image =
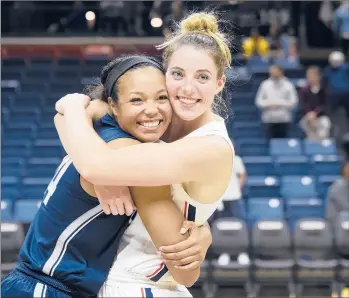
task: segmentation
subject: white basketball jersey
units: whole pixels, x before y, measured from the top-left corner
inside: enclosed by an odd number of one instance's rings
[[[109,286],[135,283],[134,284],[140,287],[153,287],[183,291],[187,291],[186,288],[176,283],[168,271],[157,252],[157,250],[143,224],[138,214],[131,224],[125,232],[121,241],[118,253],[105,284]],[[173,199],[178,207],[182,212],[184,217],[200,226],[205,223],[217,208],[223,197],[213,204],[203,204],[193,200],[186,192],[181,184],[176,184],[171,186]],[[185,137],[216,135],[223,137],[229,143],[233,151],[233,146],[227,132],[224,121],[221,117],[218,121],[214,121],[207,124],[194,131]]]

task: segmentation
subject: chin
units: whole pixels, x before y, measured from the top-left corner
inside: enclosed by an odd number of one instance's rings
[[[202,115],[203,114],[196,111],[184,111],[180,109],[176,111],[176,115],[181,119],[185,121],[191,121],[196,119]]]
[[[155,135],[150,134],[146,135],[142,135],[136,136],[138,140],[142,141],[140,142],[150,143],[155,142],[159,140],[161,138],[162,134],[161,135],[157,134]]]

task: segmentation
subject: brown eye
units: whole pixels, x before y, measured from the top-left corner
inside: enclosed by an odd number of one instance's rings
[[[141,98],[133,98],[129,101],[132,102],[141,102],[142,101]]]
[[[199,74],[199,79],[205,81],[206,81],[210,78],[206,75],[202,74],[200,76]]]
[[[160,100],[168,100],[168,96],[167,95],[163,95],[158,98]]]

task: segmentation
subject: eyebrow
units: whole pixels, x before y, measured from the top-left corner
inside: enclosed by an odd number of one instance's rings
[[[200,69],[195,72],[207,72],[211,74],[211,72],[207,69]],[[173,67],[170,69],[178,69],[182,71],[186,71],[182,68],[180,67]]]

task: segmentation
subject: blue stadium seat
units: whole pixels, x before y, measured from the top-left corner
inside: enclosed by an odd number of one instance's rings
[[[278,198],[256,198],[252,197],[247,200],[247,217],[248,227],[252,227],[255,222],[261,220],[268,220],[273,219],[284,220],[284,207],[283,200]]]
[[[81,82],[80,78],[78,81],[74,81],[73,84],[68,81],[64,82],[55,82],[50,85],[50,91],[52,91],[54,93],[58,93],[63,92],[64,94],[73,93],[81,93],[83,88],[83,87],[80,82]],[[57,99],[56,99],[57,101],[60,97]]]
[[[310,217],[318,217],[322,218],[324,215],[324,201],[318,198],[289,198],[285,200],[285,215],[289,222],[291,227],[294,227],[295,222],[301,218]]]
[[[43,158],[41,157],[50,158],[57,158],[61,157],[65,154],[60,142],[59,139],[38,139],[34,144],[33,148],[32,149],[32,157],[38,157]]]
[[[233,124],[234,138],[243,137],[252,138],[261,137],[262,135],[262,129],[260,123],[261,122],[234,122]]]
[[[11,199],[13,200],[17,198],[19,194],[19,178],[12,176],[3,176],[2,174],[1,181],[1,197],[5,199]]]
[[[247,196],[252,197],[279,197],[280,195],[280,188],[279,181],[276,177],[268,176],[248,176],[244,189],[244,193],[249,195]]]
[[[35,200],[42,199],[47,187],[50,182],[52,178],[53,177],[44,177],[40,178],[37,177],[33,178],[24,178],[22,182],[22,197],[25,199],[33,199]]]
[[[33,68],[28,68],[26,72],[26,78],[31,80],[39,82],[42,81],[46,81],[51,79],[51,75],[50,68],[42,68],[37,67]]]
[[[9,108],[3,106],[1,109],[1,119],[2,129],[7,122],[8,122],[9,118],[10,111]]]
[[[64,58],[60,58],[56,60],[56,64],[59,68],[66,67],[71,67],[79,69],[79,68],[81,65],[81,59],[77,58],[70,57],[66,57]]]
[[[297,197],[317,197],[318,194],[316,188],[316,181],[314,177],[310,176],[285,176],[281,178],[281,191],[280,189],[281,194],[284,198]]]
[[[70,81],[73,85],[74,82],[75,84],[81,81],[81,78],[80,69],[69,70],[65,69],[56,69],[58,70],[54,70],[52,74],[53,76],[53,82],[57,82],[57,81],[66,83]]]
[[[6,81],[2,81],[1,84],[1,94],[6,93],[6,94],[15,96],[15,94],[19,91],[20,83],[18,80],[8,80]]]
[[[259,111],[253,106],[234,106],[233,110],[232,121],[237,122],[250,121],[254,121],[259,118]]]
[[[239,91],[241,92],[236,92],[232,94],[234,105],[238,106],[240,105],[236,102],[235,101],[239,99],[242,100],[243,103],[248,103],[248,104],[250,107],[252,102],[253,104],[255,97],[255,93],[250,91],[251,92],[245,92]]]
[[[42,108],[45,104],[45,100],[44,96],[40,93],[36,92],[21,92],[17,98],[17,104],[22,106],[26,108],[27,110],[32,111],[36,109]],[[40,110],[37,110],[36,113],[40,114]]]
[[[7,158],[2,158],[1,163],[1,172],[2,176],[9,176],[20,177],[22,174],[22,172],[24,165],[25,160],[17,157],[5,157]]]
[[[14,220],[19,222],[26,223],[31,223],[40,206],[42,200],[18,200],[15,204],[14,213],[14,217],[13,215]]]
[[[235,143],[237,147],[236,149],[239,155],[244,156],[263,156],[268,155],[268,147],[267,142],[265,139],[259,138],[244,138],[242,139],[236,139]]]
[[[6,69],[1,72],[1,80],[16,80],[20,81],[23,77],[23,73],[22,69]]]
[[[270,155],[275,156],[299,156],[303,155],[300,141],[297,139],[271,139],[269,145],[270,145],[269,149]]]
[[[337,153],[336,146],[334,141],[330,139],[328,139],[321,141],[314,141],[306,139],[304,141],[304,151],[306,155],[314,155],[318,154],[327,155],[337,155]]]
[[[21,84],[21,91],[24,92],[37,92],[39,89],[41,92],[41,94],[45,94],[49,89],[48,87],[49,87],[48,83],[44,81],[39,81],[36,83],[32,82],[24,83]]]
[[[242,158],[247,171],[248,175],[255,176],[264,176],[262,175],[274,176],[275,174],[275,170],[272,157],[268,156],[250,156]]]
[[[108,60],[103,58],[97,57],[99,58],[93,57],[89,57],[84,60],[84,68],[92,68],[99,69],[99,70],[108,63],[111,62]]]
[[[8,113],[10,108],[11,109],[14,105],[15,107],[16,98],[14,94],[12,94],[2,93],[1,96],[2,96],[1,101],[2,107],[1,105],[2,110],[4,108],[8,109],[7,111]]]
[[[58,165],[60,164],[61,160],[60,158],[30,158],[28,161],[27,166],[25,172],[25,176],[28,177],[34,178],[43,177],[53,177]]]
[[[42,69],[44,70],[51,69],[51,68],[53,65],[53,59],[49,58],[32,58],[30,62],[30,68],[28,69],[34,69],[38,70]],[[47,80],[47,77],[46,78]]]
[[[341,159],[339,156],[335,155],[314,155],[316,156],[312,156],[311,160],[312,164],[312,174],[317,176],[324,175],[339,175],[340,173],[341,163]]]
[[[52,123],[51,127],[39,127],[37,130],[37,138],[40,139],[58,139],[59,137],[57,131]]]
[[[12,109],[11,110],[10,115],[11,123],[15,123],[18,125],[24,125],[22,126],[37,124],[40,118],[40,109],[37,108],[33,106],[29,106],[25,107],[26,106],[21,106],[20,108],[16,107]],[[38,104],[39,106],[39,101]]]
[[[282,176],[289,175],[309,175],[310,169],[309,163],[308,162],[308,158],[304,156],[279,156],[275,158],[275,162],[277,173]]]
[[[13,201],[11,201],[6,199],[2,199],[1,202],[1,220],[2,222],[7,221],[11,221],[13,217]]]
[[[4,132],[4,137],[6,141],[11,140],[21,140],[24,142],[26,142],[33,138],[36,127],[35,125],[31,124],[26,124],[9,123],[6,128]]]
[[[26,63],[24,58],[16,57],[11,57],[7,58],[3,58],[2,61],[2,67],[5,69],[12,69],[16,68],[17,69],[26,67]]]
[[[42,124],[46,125],[47,123],[51,124],[50,127],[55,128],[54,123],[54,117],[56,113],[54,111],[50,112],[48,111],[46,111],[42,113],[41,121],[40,123],[40,127],[44,126]],[[58,97],[57,101],[59,99]]]
[[[334,181],[335,182],[340,176],[338,175],[323,175],[318,178],[317,188],[320,195],[321,194],[324,199],[326,198],[328,189]]]
[[[16,157],[18,158],[23,157],[27,157],[29,153],[30,143],[30,141],[26,141],[18,139],[14,140],[10,139],[5,141],[7,142],[2,142],[1,151],[2,149],[1,156],[3,157],[2,162],[4,161],[4,158],[9,158]]]

